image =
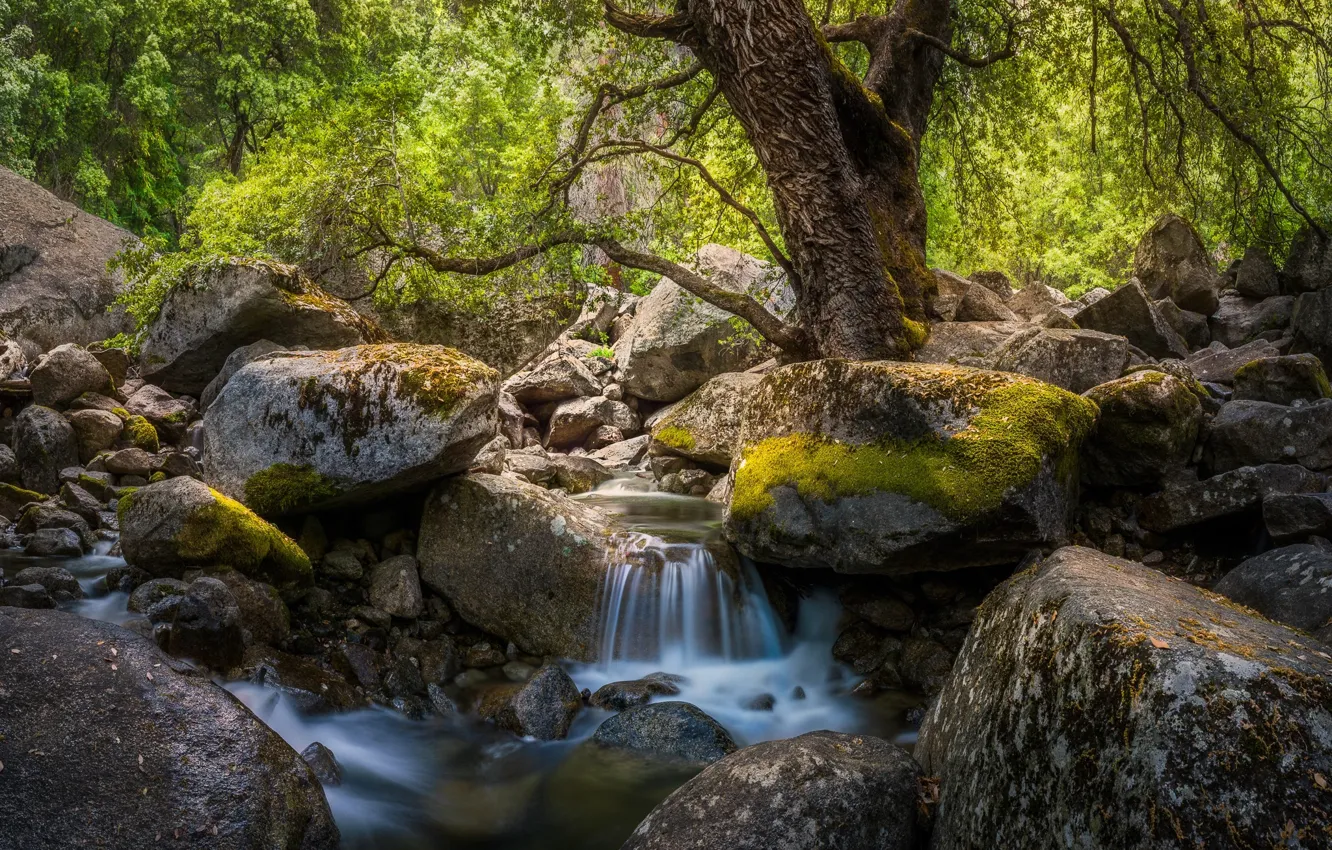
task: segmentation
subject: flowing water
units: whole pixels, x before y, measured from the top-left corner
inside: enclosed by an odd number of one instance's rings
[[[737,559],[720,541],[721,507],[698,498],[651,493],[642,479],[621,476],[581,499],[616,514],[629,530],[616,541],[626,557],[611,559],[603,591],[601,657],[597,662],[566,665],[579,687],[591,689],[661,671],[684,676],[677,699],[693,703],[719,721],[742,746],[819,729],[859,732],[910,742],[910,733],[901,718],[912,697],[888,695],[870,702],[849,695],[855,679],[830,656],[841,610],[833,596],[816,594],[800,600],[793,631],[785,627],[753,565]],[[466,717],[415,721],[383,707],[325,716],[303,716],[282,693],[240,681],[225,685],[298,751],[317,740],[332,750],[345,771],[343,785],[325,789],[348,850],[423,850],[427,848],[492,848],[502,850],[615,850],[654,805],[696,771],[614,754],[586,742],[609,713],[591,708],[581,712],[566,742],[522,741]],[[107,593],[104,574],[124,562],[103,553],[82,558],[40,561],[63,566],[79,578],[87,597],[67,607],[85,616],[122,624],[128,619],[125,593]],[[0,568],[8,575],[37,561],[0,551]]]

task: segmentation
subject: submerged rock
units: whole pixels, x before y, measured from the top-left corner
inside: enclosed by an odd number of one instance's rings
[[[917,805],[920,769],[906,752],[877,738],[823,731],[808,733],[792,739],[762,743],[728,755],[679,788],[651,812],[625,844],[623,850],[771,850],[909,850],[918,846]]]
[[[729,467],[737,450],[744,408],[754,389],[761,380],[761,376],[747,373],[729,373],[712,379],[689,396],[669,408],[652,426],[653,451],[660,453],[676,454],[701,463],[724,468]]]
[[[714,762],[737,750],[737,746],[727,731],[711,717],[691,703],[669,701],[632,707],[604,721],[591,738],[593,743],[602,747],[627,751],[646,757],[704,764]]]
[[[763,378],[749,404],[741,434],[741,457],[733,469],[733,493],[726,519],[727,534],[745,554],[760,561],[799,567],[831,568],[839,572],[892,574],[998,563],[1018,559],[1027,548],[1062,537],[1076,486],[1078,448],[1095,421],[1096,405],[1067,391],[1027,378],[966,368],[888,362],[866,363],[826,360],[781,367]]]
[[[497,434],[498,372],[452,349],[404,344],[356,346],[338,351],[290,352],[250,363],[232,377],[205,415],[205,477],[215,488],[266,516],[367,502],[467,469],[476,453]]]
[[[1140,565],[1072,546],[1008,580],[985,601],[957,661],[952,678],[925,719],[915,753],[927,775],[939,777],[939,799],[931,845],[934,850],[986,847],[1231,847],[1324,847],[1332,806],[1317,777],[1332,777],[1332,662],[1321,645],[1287,628],[1253,617],[1228,601]]]
[[[170,837],[171,847],[225,850],[271,847],[336,850],[340,839],[317,778],[294,750],[228,693],[205,679],[181,675],[184,667],[162,655],[152,643],[119,627],[60,612],[0,610],[0,676],[5,684],[5,737],[0,747],[7,787],[0,800],[5,843],[15,848],[100,846],[151,847]]]
[[[614,682],[604,685],[591,695],[588,703],[595,707],[613,711],[623,711],[635,706],[647,704],[654,696],[674,696],[680,693],[679,683],[683,681],[683,677],[660,672],[654,673],[637,680]]]

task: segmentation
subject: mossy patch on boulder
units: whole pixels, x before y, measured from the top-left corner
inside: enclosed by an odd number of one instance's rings
[[[1202,407],[1190,383],[1159,371],[1139,371],[1093,388],[1085,394],[1100,407],[1101,415],[1095,431],[1083,446],[1083,478],[1088,484],[1098,486],[1137,486],[1158,484],[1173,472],[1184,467],[1192,456],[1202,419]]]
[[[158,433],[154,426],[143,416],[133,415],[125,419],[124,432],[129,441],[133,446],[154,454],[160,449],[160,442]]]
[[[309,465],[297,466],[280,462],[252,475],[245,483],[245,503],[257,513],[263,515],[281,515],[296,512],[337,496],[341,490],[335,482],[321,475]]]
[[[744,410],[749,398],[762,378],[758,375],[747,373],[727,373],[711,379],[689,396],[663,411],[652,427],[653,454],[679,454],[696,462],[720,469],[729,468],[737,451]]]

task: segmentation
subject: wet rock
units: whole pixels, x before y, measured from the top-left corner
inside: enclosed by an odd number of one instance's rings
[[[552,447],[567,448],[581,445],[596,428],[609,425],[618,429],[623,433],[634,433],[641,429],[641,421],[637,413],[624,403],[613,401],[601,396],[576,399],[559,404],[550,417],[547,445]]]
[[[519,402],[527,406],[582,397],[594,397],[602,394],[602,382],[587,367],[580,358],[565,350],[559,350],[552,356],[542,361],[531,370],[519,373],[504,382],[503,389],[514,396]]]
[[[428,684],[445,684],[453,680],[462,670],[462,660],[456,644],[450,639],[446,637],[425,642],[416,653],[422,675]]]
[[[634,318],[623,337],[615,343],[616,365],[623,376],[622,385],[625,393],[649,400],[665,402],[678,401],[716,375],[742,371],[761,362],[769,355],[748,339],[737,337],[731,315],[690,295],[668,279],[661,280],[649,295],[638,302]],[[719,245],[708,245],[699,250],[697,271],[710,277],[713,283],[731,291],[746,292],[771,305],[782,316],[794,305],[794,295],[779,268]]]
[[[917,362],[969,366],[984,368],[989,367],[993,353],[1014,335],[1031,329],[1031,325],[1024,322],[937,322],[930,327],[930,335],[923,347],[915,353]]]
[[[413,619],[423,615],[425,608],[419,578],[417,562],[412,556],[404,555],[386,559],[371,570],[369,593],[371,604],[395,617]]]
[[[249,672],[249,678],[252,683],[278,690],[287,695],[301,712],[314,714],[343,711],[364,706],[367,700],[359,696],[343,676],[321,667],[309,658],[283,652],[264,646],[253,646],[246,650],[243,665]]]
[[[425,693],[426,683],[419,670],[408,658],[399,658],[390,665],[382,677],[383,686],[385,691],[390,697],[403,698]]]
[[[1296,301],[1292,296],[1271,297],[1260,301],[1239,296],[1226,296],[1221,299],[1220,308],[1209,319],[1210,338],[1235,349],[1251,341],[1260,334],[1270,331],[1282,331],[1290,325]]]
[[[58,491],[60,484],[59,474],[62,469],[78,465],[79,459],[77,439],[73,428],[65,418],[50,408],[34,404],[24,409],[14,420],[13,447],[17,461],[20,482],[25,489],[52,495]]]
[[[233,376],[205,415],[205,477],[219,490],[264,515],[279,515],[375,500],[466,469],[478,451],[496,435],[498,374],[488,367],[451,349],[403,344],[361,346],[330,352],[292,352],[248,364]]]
[[[735,751],[737,746],[729,734],[715,720],[692,704],[676,701],[669,701],[632,707],[604,721],[591,738],[592,743],[603,747],[627,751],[650,758],[707,764],[714,762]]]
[[[191,583],[182,595],[165,597],[146,611],[147,618],[156,626],[154,635],[160,647],[175,657],[197,661],[219,671],[225,671],[241,664],[245,643],[239,607],[225,584],[214,578],[200,578]]]
[[[1026,375],[1076,393],[1081,393],[1120,376],[1129,362],[1129,345],[1123,337],[1091,330],[1077,330],[1033,328],[1014,335],[995,351],[991,358],[992,369]]]
[[[1332,493],[1308,493],[1304,494],[1278,494],[1264,498],[1262,507],[1264,523],[1270,536],[1278,543],[1294,542],[1313,536],[1332,538]]]
[[[1249,298],[1258,299],[1270,298],[1280,294],[1280,284],[1278,270],[1265,249],[1256,246],[1246,249],[1236,273],[1235,286],[1241,295]]]
[[[59,567],[50,567],[35,566],[25,568],[13,577],[13,581],[20,585],[40,584],[55,598],[59,600],[81,599],[84,595],[82,588],[76,578],[66,569]],[[67,531],[65,528],[56,531]],[[75,556],[82,553],[78,551]]]
[[[199,396],[222,369],[228,357],[239,347],[266,339],[290,347],[301,345],[314,349],[337,349],[383,340],[383,332],[348,305],[317,287],[292,267],[260,261],[238,259],[205,271],[199,285],[175,288],[164,301],[143,342],[140,360],[145,381],[172,392]]]
[[[286,350],[284,346],[269,340],[264,339],[237,348],[228,355],[220,370],[203,391],[199,398],[199,408],[205,411],[212,403],[234,374],[249,363],[271,354]]]
[[[750,395],[761,380],[761,376],[747,373],[728,373],[711,379],[692,394],[674,405],[652,424],[652,450],[659,453],[673,453],[701,463],[723,468],[729,467],[737,450],[743,412]]]
[[[1221,278],[1196,231],[1186,220],[1172,213],[1162,216],[1142,238],[1136,250],[1134,260],[1134,274],[1153,298],[1169,297],[1182,309],[1210,315],[1217,309]]]
[[[37,584],[23,585],[11,583],[0,588],[0,607],[7,607],[25,609],[53,609],[57,607],[57,603],[44,586]]]
[[[1276,549],[1246,560],[1225,575],[1215,587],[1215,591],[1276,621],[1310,633],[1332,622],[1332,551],[1321,545],[1297,544]]]
[[[1029,547],[1063,536],[1071,503],[1078,447],[1096,417],[1094,404],[1056,387],[1005,373],[933,365],[826,360],[781,367],[764,376],[748,406],[741,434],[742,457],[733,471],[733,493],[726,520],[726,533],[742,553],[759,561],[795,567],[831,568],[839,572],[897,574],[920,570],[942,570],[1015,560]]]
[[[85,392],[109,393],[112,389],[110,376],[100,362],[84,348],[76,344],[68,343],[55,348],[39,358],[30,375],[33,403],[48,407],[61,407]]]
[[[78,447],[77,454],[79,461],[86,463],[99,453],[112,447],[119,438],[124,427],[124,421],[114,413],[100,410],[79,410],[68,414],[68,419],[74,431]]]
[[[189,585],[182,580],[171,578],[151,578],[137,585],[131,593],[127,605],[129,611],[134,612],[145,613],[161,600],[171,596],[184,595]]]
[[[1202,417],[1201,405],[1192,387],[1176,377],[1155,371],[1141,371],[1090,389],[1085,395],[1100,407],[1100,418],[1092,434],[1082,446],[1082,479],[1093,486],[1125,486],[1156,485],[1189,462],[1196,442]]]
[[[16,532],[22,535],[31,534],[44,529],[66,529],[74,531],[85,548],[90,548],[95,543],[96,538],[86,520],[77,514],[53,504],[46,503],[27,506],[15,525]]]
[[[1312,354],[1291,355],[1256,359],[1235,372],[1233,399],[1238,400],[1252,400],[1284,405],[1290,405],[1302,400],[1313,401],[1332,396],[1332,390],[1321,362]]]
[[[269,584],[253,580],[234,570],[223,570],[210,576],[225,584],[235,601],[240,614],[241,624],[247,635],[247,644],[254,642],[274,645],[283,643],[290,634],[290,613],[277,590]]]
[[[1139,282],[1133,279],[1109,295],[1078,311],[1072,318],[1079,327],[1125,337],[1130,343],[1153,357],[1162,358],[1172,357],[1183,358],[1188,354],[1188,346],[1161,315]]]
[[[921,770],[906,752],[880,739],[822,731],[745,748],[714,763],[667,798],[641,823],[624,846],[624,850],[674,850],[686,847],[702,850],[757,850],[764,847],[793,850],[908,850],[918,846],[917,801]]]
[[[481,641],[465,648],[462,654],[463,665],[470,668],[483,668],[500,666],[506,662],[507,657],[502,649],[488,641]]]
[[[1170,488],[1147,497],[1139,504],[1138,519],[1143,528],[1160,534],[1220,518],[1258,509],[1266,499],[1283,494],[1311,493],[1324,490],[1325,477],[1295,465],[1267,464],[1236,469],[1187,486]]]
[[[565,671],[555,664],[546,664],[511,696],[496,718],[498,725],[521,736],[545,740],[557,740],[565,738],[582,705],[580,691]]]
[[[179,576],[186,568],[229,566],[250,577],[284,589],[310,584],[313,575],[309,559],[294,541],[238,503],[230,500],[193,478],[176,478],[146,486],[120,499],[119,508],[122,552],[129,563],[158,576]]]
[[[1225,405],[1210,424],[1203,458],[1212,472],[1223,472],[1241,467],[1272,463],[1295,463],[1313,470],[1332,469],[1332,399],[1324,399],[1313,403],[1290,407],[1258,401],[1234,401]]]
[[[455,701],[448,695],[440,685],[431,682],[427,687],[427,696],[431,706],[435,713],[445,717],[456,716],[459,712],[459,708]]]
[[[37,531],[29,536],[24,546],[24,554],[35,557],[78,557],[84,554],[78,533],[66,528],[45,528]]]
[[[1280,356],[1281,352],[1274,346],[1265,340],[1257,340],[1237,349],[1229,349],[1220,343],[1215,343],[1208,348],[1193,354],[1185,361],[1199,381],[1209,383],[1232,384],[1236,373],[1240,368],[1256,359]]]
[[[323,786],[328,787],[336,787],[342,785],[342,769],[335,757],[333,752],[321,743],[316,741],[312,743],[303,750],[300,755],[302,759],[312,770]]]
[[[1213,596],[1149,568],[1071,546],[1009,580],[987,600],[969,634],[951,679],[926,717],[915,753],[927,775],[940,777],[932,848],[1067,846],[1069,834],[1105,847],[1279,845],[1291,836],[1317,837],[1327,824],[1326,792],[1309,778],[1332,769],[1330,679],[1332,666],[1321,646],[1289,629],[1255,618]],[[1199,805],[1200,800],[1225,801],[1224,805]]]
[[[1000,296],[985,286],[967,280],[951,272],[935,269],[934,273],[939,291],[933,303],[934,309],[943,321],[965,322],[1016,321],[1017,317]]]
[[[6,825],[5,838],[15,847],[70,847],[106,845],[111,827],[117,847],[152,847],[170,835],[172,846],[202,850],[241,850],[258,847],[298,847],[304,850],[335,850],[340,840],[316,776],[294,751],[227,692],[204,678],[180,674],[187,668],[163,656],[152,643],[116,626],[59,612],[0,611],[0,640],[6,695],[4,775],[22,778],[0,798],[0,817]]]
[[[654,673],[637,680],[613,682],[603,686],[590,696],[589,705],[611,711],[621,712],[633,707],[646,704],[655,696],[677,696],[680,692],[679,683],[683,681],[683,677],[660,672]]]

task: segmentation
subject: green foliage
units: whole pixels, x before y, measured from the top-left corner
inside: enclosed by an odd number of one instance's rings
[[[601,345],[589,352],[589,356],[598,358],[609,359],[607,360],[614,359],[615,353],[609,346]]]

